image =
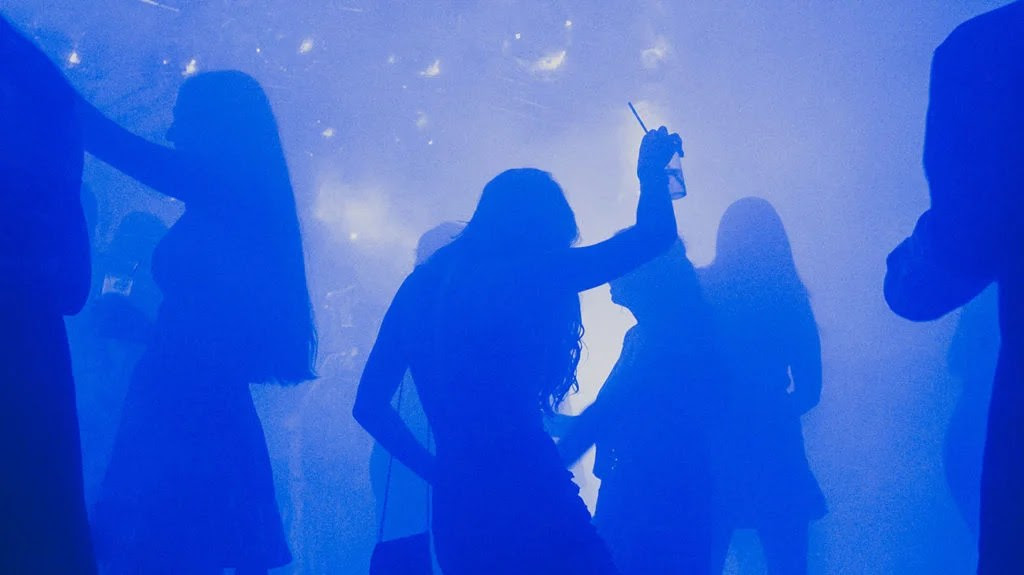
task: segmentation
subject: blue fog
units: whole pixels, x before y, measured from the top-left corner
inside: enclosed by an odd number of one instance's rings
[[[810,525],[810,573],[971,573],[977,560],[974,539],[950,492],[944,453],[951,421],[974,430],[978,412],[957,404],[985,394],[963,383],[990,370],[995,301],[989,296],[935,323],[913,324],[889,312],[881,293],[886,257],[929,203],[921,160],[932,51],[958,24],[1006,2],[658,2],[484,2],[418,3],[323,0],[208,2],[197,0],[5,0],[0,12],[40,45],[88,100],[123,126],[156,141],[164,141],[178,89],[188,76],[207,71],[238,68],[260,81],[273,104],[291,174],[303,233],[310,292],[319,334],[318,379],[293,387],[254,385],[252,391],[265,432],[285,531],[294,561],[273,574],[366,573],[376,536],[377,510],[370,482],[371,438],[351,417],[359,376],[386,307],[413,263],[419,235],[443,221],[467,221],[487,180],[508,167],[534,166],[553,173],[577,215],[583,244],[599,241],[632,223],[638,194],[634,169],[641,132],[625,103],[632,100],[648,126],[665,125],[683,137],[688,197],[674,204],[680,233],[696,266],[712,262],[719,219],[732,202],[751,194],[771,200],[783,220],[821,332],[824,377],[821,404],[802,418],[808,459],[824,493],[830,512]],[[87,503],[98,496],[137,348],[106,349],[68,318],[82,432]],[[182,215],[182,204],[154,193],[89,156],[83,180],[96,199],[94,282],[116,291],[117,262],[102,255],[118,249],[117,230],[126,215],[140,210],[158,216],[145,228],[155,235]],[[591,403],[615,362],[633,317],[602,286],[582,294],[584,349],[579,371],[580,389],[562,407],[575,414]],[[736,532],[725,570],[731,574],[764,573],[760,544],[750,531]],[[967,431],[954,481],[977,482],[976,444]],[[589,455],[574,470],[587,506],[594,507],[598,484]],[[962,314],[968,330],[953,338]]]

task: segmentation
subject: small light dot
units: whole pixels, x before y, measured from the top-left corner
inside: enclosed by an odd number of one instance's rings
[[[169,64],[169,60],[165,58],[165,59],[162,60],[162,65],[166,65],[165,66]]]
[[[196,58],[192,58],[187,64],[183,71],[182,75],[187,77],[196,74],[198,70],[198,66]]]
[[[356,241],[357,240],[359,236],[357,232],[351,232],[349,235],[349,239],[352,241]]]
[[[77,51],[73,50],[68,57],[68,65],[73,67],[79,65],[81,62],[81,57]]]
[[[570,28],[573,26],[573,22],[572,21],[567,19],[565,22],[565,26],[566,28]]]
[[[321,134],[324,138],[332,138],[335,134],[335,130],[332,128],[328,128],[324,130],[323,130]]]
[[[310,38],[306,38],[301,44],[299,48],[299,53],[304,54],[308,53],[313,50],[314,45],[314,41]]]
[[[390,55],[387,59],[387,63],[390,64],[395,64],[397,60],[396,56],[394,55]]]
[[[433,141],[432,139],[427,141],[427,145],[431,145],[431,147],[434,143],[434,139]]]
[[[256,48],[256,53],[259,54],[263,53],[262,52],[261,48],[259,47]]]
[[[515,33],[514,37],[516,40],[520,40],[522,36],[521,33]]]

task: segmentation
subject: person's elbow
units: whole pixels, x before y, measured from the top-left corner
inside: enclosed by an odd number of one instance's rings
[[[925,305],[927,298],[921,297],[922,294],[914,293],[890,271],[886,275],[883,288],[883,294],[887,305],[894,313],[905,319],[916,322],[924,322],[936,320],[950,311]]]
[[[884,279],[883,293],[886,304],[896,314],[905,319],[915,322],[927,322],[939,319],[956,309],[971,299],[966,289],[958,289],[954,286],[944,285],[942,278],[934,278],[927,284],[918,278],[913,278],[902,269],[890,266]],[[961,294],[955,292],[966,292]]]

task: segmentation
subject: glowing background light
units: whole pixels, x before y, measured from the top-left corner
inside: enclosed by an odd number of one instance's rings
[[[960,21],[1003,3],[999,0],[967,2],[743,3],[704,0],[682,3],[642,0],[616,11],[601,3],[537,2],[467,3],[447,11],[415,2],[394,11],[372,2],[235,2],[95,0],[65,3],[61,10],[39,0],[3,0],[3,14],[34,34],[83,94],[124,125],[161,142],[183,77],[205,70],[242,69],[262,82],[275,106],[304,228],[312,295],[320,323],[325,379],[293,389],[259,388],[254,391],[265,427],[296,562],[277,574],[364,573],[374,538],[374,506],[366,477],[370,440],[349,418],[355,379],[384,305],[410,267],[417,236],[442,220],[466,220],[486,180],[505,168],[529,165],[549,170],[563,184],[580,223],[584,244],[602,239],[631,222],[636,200],[635,163],[639,129],[624,103],[631,99],[651,128],[663,123],[683,133],[689,197],[675,205],[682,233],[693,261],[705,265],[713,256],[717,220],[730,202],[751,193],[772,199],[785,221],[824,336],[825,385],[822,405],[804,418],[808,455],[829,499],[831,514],[812,526],[811,574],[970,572],[973,542],[952,506],[942,475],[942,440],[959,392],[942,366],[954,318],[930,325],[912,325],[892,317],[879,295],[885,255],[928,203],[920,161],[931,51]],[[573,411],[590,402],[618,354],[622,333],[634,321],[599,288],[583,295],[587,349],[580,369],[581,393],[570,400]],[[102,207],[100,248],[121,213],[145,208],[172,222],[182,209],[90,159],[86,176]],[[757,544],[741,534],[728,573],[757,573]],[[592,502],[597,482],[580,469],[584,495]],[[97,425],[105,415],[83,411],[82,426]]]

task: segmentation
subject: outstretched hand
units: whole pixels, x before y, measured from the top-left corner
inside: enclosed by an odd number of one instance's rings
[[[656,130],[649,131],[642,140],[640,148],[637,169],[637,174],[642,179],[652,176],[665,174],[664,170],[674,154],[683,155],[681,136],[676,133],[670,133],[662,126]]]

